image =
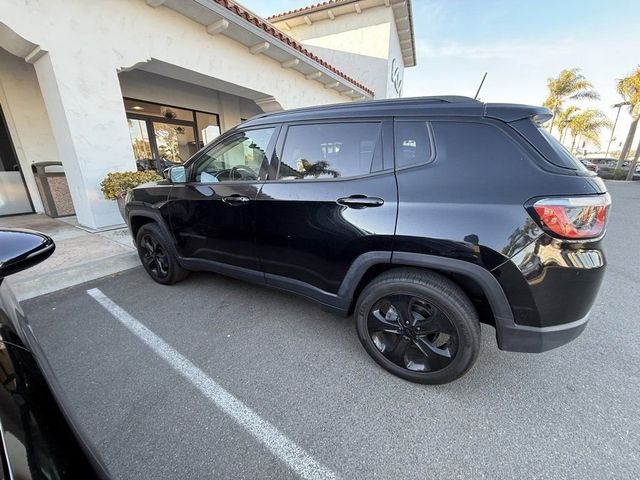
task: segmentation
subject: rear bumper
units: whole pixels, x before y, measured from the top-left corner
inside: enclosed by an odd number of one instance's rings
[[[586,327],[589,319],[589,313],[584,317],[572,322],[558,325],[543,327],[537,327],[518,325],[507,319],[501,319],[501,321],[496,321],[497,339],[498,347],[502,350],[518,352],[534,353],[538,353],[550,350],[561,346],[570,342],[579,336]]]
[[[578,242],[564,242],[542,235],[506,262],[492,271],[501,285],[509,302],[513,314],[511,318],[496,318],[497,341],[500,349],[521,352],[543,352],[563,345],[575,339],[586,328],[591,310],[601,286],[606,268],[606,264],[600,241]]]

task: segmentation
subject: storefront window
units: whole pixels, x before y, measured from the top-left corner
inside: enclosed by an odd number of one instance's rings
[[[217,114],[207,113],[132,99],[124,99],[133,151],[138,170],[154,169],[161,172],[167,167],[183,163],[199,150],[203,146],[213,140],[220,134],[219,119]]]
[[[146,122],[142,120],[134,119],[129,118],[128,121],[129,129],[134,155],[138,169],[139,170],[145,170],[153,167],[152,162],[153,158],[148,133]]]
[[[197,151],[195,139],[194,128],[190,126],[175,125],[171,124],[157,122],[153,122],[154,132],[159,156],[162,162],[166,163],[163,167],[172,166],[168,164],[181,164],[193,155]]]
[[[220,135],[220,129],[218,117],[217,115],[200,112],[196,112],[196,122],[198,127],[199,137],[201,143],[201,147],[209,143],[218,136]]]

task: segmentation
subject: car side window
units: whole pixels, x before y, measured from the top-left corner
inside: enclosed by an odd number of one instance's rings
[[[214,183],[224,181],[258,180],[261,169],[266,162],[266,150],[276,128],[267,128],[237,132],[211,148],[202,155],[197,161],[193,173],[193,181],[203,183]]]
[[[472,163],[482,165],[486,168],[502,164],[506,165],[513,164],[515,160],[524,157],[524,154],[508,136],[495,126],[481,123],[469,122],[434,121],[430,123],[434,134],[438,157],[451,161],[460,161],[464,159]]]
[[[278,180],[307,180],[343,178],[364,175],[381,169],[382,161],[381,138],[381,124],[376,122],[345,122],[341,123],[332,123],[290,126],[287,131],[277,177]]]
[[[428,121],[402,121],[395,124],[395,133],[396,167],[399,168],[415,164],[425,163],[433,160],[434,154]]]

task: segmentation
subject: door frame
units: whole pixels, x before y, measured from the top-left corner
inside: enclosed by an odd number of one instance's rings
[[[0,105],[0,129],[3,129],[7,136],[9,149],[17,167],[28,199],[31,210],[30,212],[2,215],[0,217],[6,217],[31,214],[35,213],[35,208],[32,200],[31,195],[24,176],[24,173],[21,167],[19,158],[17,154],[11,133],[1,104]]]

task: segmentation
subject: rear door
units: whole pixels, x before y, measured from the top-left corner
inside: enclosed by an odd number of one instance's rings
[[[293,123],[283,126],[271,167],[268,181],[264,184],[256,200],[256,237],[258,252],[267,283],[292,289],[322,301],[337,293],[345,274],[355,259],[363,253],[374,250],[391,252],[396,218],[397,192],[393,170],[392,121],[384,119],[342,120]]]
[[[187,184],[174,184],[171,191],[169,205],[172,231],[182,257],[189,259],[191,268],[223,266],[239,267],[235,274],[242,277],[242,269],[247,269],[262,277],[256,254],[254,236],[255,199],[267,173],[270,159],[279,127],[269,126],[236,131],[224,137],[206,150],[187,166]]]

